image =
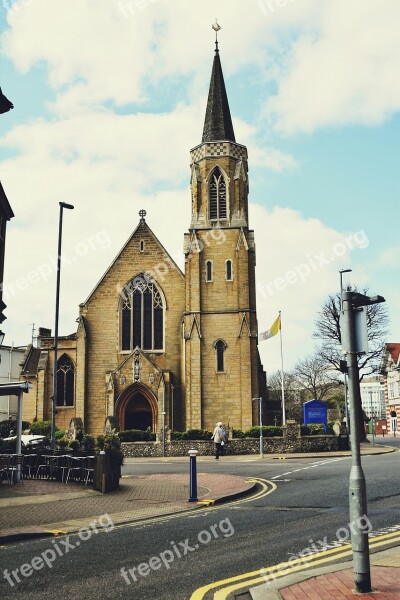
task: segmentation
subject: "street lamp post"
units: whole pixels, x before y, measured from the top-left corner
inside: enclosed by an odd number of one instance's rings
[[[351,539],[353,555],[353,566],[355,587],[356,593],[366,593],[371,591],[370,561],[369,554],[368,532],[360,529],[356,524],[362,523],[367,514],[367,502],[365,476],[361,465],[360,442],[360,427],[361,403],[358,365],[357,360],[357,353],[361,351],[357,337],[355,314],[360,307],[385,301],[382,296],[370,297],[348,290],[343,293],[343,327],[342,344],[346,352],[348,371],[351,431],[351,447],[352,463],[349,480],[349,496],[350,522],[355,525],[352,529]]]
[[[57,267],[56,301],[55,316],[54,348],[53,382],[52,414],[51,435],[51,448],[55,451],[55,422],[57,402],[57,370],[58,348],[58,335],[59,313],[60,282],[61,264],[62,231],[63,215],[63,209],[74,209],[74,206],[63,202],[59,202],[60,209],[59,216],[58,248]]]
[[[263,455],[263,442],[262,423],[262,397],[255,397],[257,398],[252,398],[252,401],[259,401],[259,415],[260,435],[260,456],[262,459]]]
[[[348,405],[347,382],[347,370],[344,370],[344,381],[345,403],[345,419],[346,425],[347,441],[348,443],[349,429],[349,416]],[[340,277],[340,309],[343,314],[343,274],[346,273],[352,272],[352,269],[343,269],[339,271]]]

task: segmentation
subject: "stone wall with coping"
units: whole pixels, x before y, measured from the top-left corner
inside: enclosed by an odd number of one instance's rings
[[[320,436],[308,436],[288,438],[278,437],[264,437],[264,454],[274,454],[320,452],[338,451],[339,447],[339,438],[331,435],[324,435]],[[210,441],[200,441],[183,440],[165,443],[165,456],[187,456],[190,448],[198,450],[198,456],[211,456],[215,453],[214,443]],[[163,446],[161,442],[125,442],[120,445],[125,457],[161,457],[163,453]],[[223,447],[226,455],[236,455],[259,454],[259,438],[233,439]]]

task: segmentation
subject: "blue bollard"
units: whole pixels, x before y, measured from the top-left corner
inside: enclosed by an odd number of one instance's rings
[[[198,451],[194,449],[189,449],[188,453],[190,457],[190,496],[188,500],[190,502],[195,502],[198,500],[197,495],[197,477],[196,458]]]

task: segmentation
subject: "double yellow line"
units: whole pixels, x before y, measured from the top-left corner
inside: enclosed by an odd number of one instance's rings
[[[213,600],[225,600],[233,592],[249,587],[275,580],[294,573],[341,559],[352,555],[352,551],[350,543],[338,548],[330,549],[316,554],[271,566],[219,581],[209,584],[198,589],[192,594],[190,600],[203,600],[207,593],[218,588],[222,588],[214,593]],[[370,549],[372,549],[394,543],[400,541],[400,531],[374,537],[369,539],[369,543]]]

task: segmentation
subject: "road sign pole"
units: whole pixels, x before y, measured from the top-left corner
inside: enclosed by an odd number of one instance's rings
[[[351,443],[352,465],[349,480],[349,498],[351,533],[351,539],[353,554],[353,567],[356,593],[366,593],[371,591],[371,584],[368,533],[360,524],[365,522],[367,511],[366,486],[364,473],[361,465],[360,444],[360,431],[361,403],[359,381],[359,373],[357,359],[353,301],[354,293],[346,290],[343,294],[343,306],[344,328],[347,335],[347,346],[346,350],[348,370],[350,420],[351,426],[350,433]]]

